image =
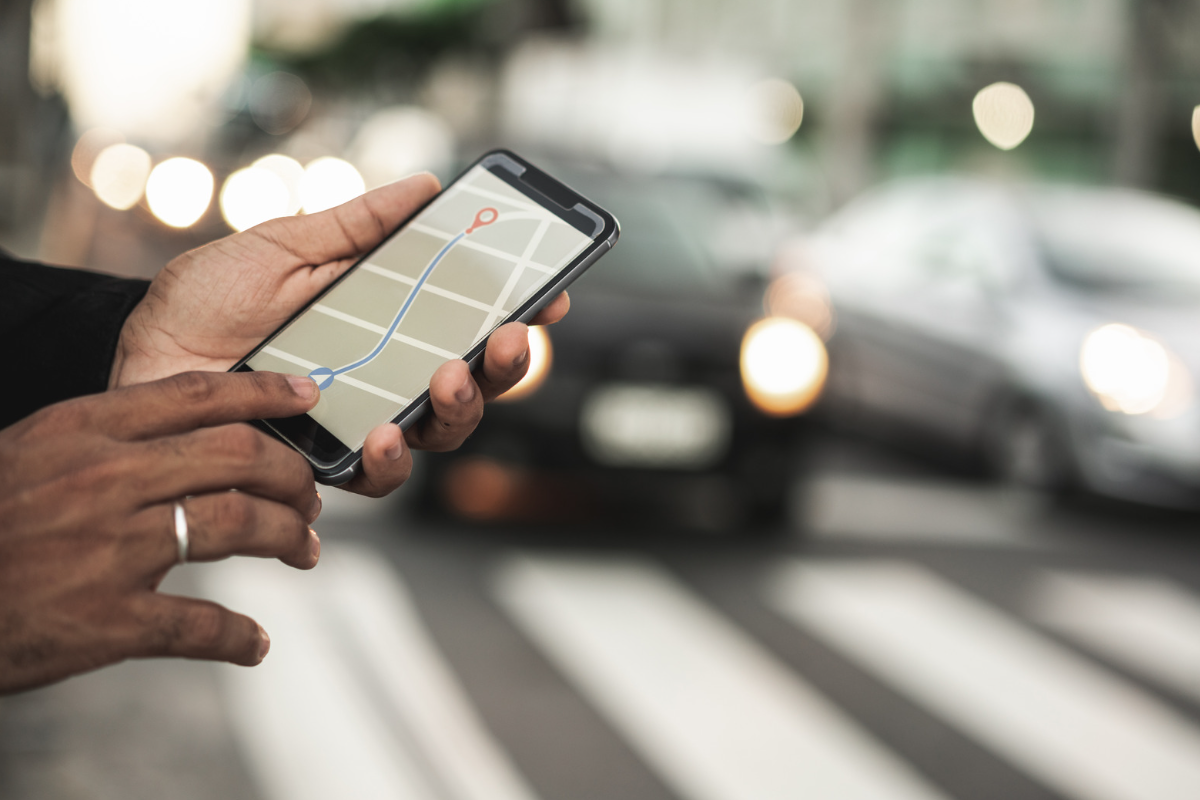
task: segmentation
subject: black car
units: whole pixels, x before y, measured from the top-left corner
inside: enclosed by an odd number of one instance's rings
[[[431,457],[424,467],[434,485],[424,495],[454,515],[483,520],[654,520],[691,528],[722,529],[738,522],[769,526],[784,519],[800,430],[798,416],[816,396],[824,377],[824,347],[810,329],[793,319],[763,319],[763,294],[774,235],[770,209],[762,193],[746,183],[697,177],[648,178],[551,169],[580,191],[623,219],[622,241],[571,289],[571,313],[544,336],[534,328],[530,377],[512,392],[513,398],[490,405],[478,430],[458,452]]]

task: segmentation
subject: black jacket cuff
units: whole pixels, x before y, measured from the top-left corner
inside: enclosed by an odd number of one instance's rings
[[[6,390],[0,393],[0,427],[5,427],[45,406],[74,397],[106,391],[122,326],[133,309],[144,297],[150,282],[72,269],[57,268],[13,260],[0,251],[0,327],[5,343]]]

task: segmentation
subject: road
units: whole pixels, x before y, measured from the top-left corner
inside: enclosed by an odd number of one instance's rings
[[[1200,542],[1191,519],[1081,503],[1064,506],[938,473],[846,442],[832,442],[798,491],[794,532],[777,540],[625,534],[581,542],[568,531],[472,531],[452,524],[416,526],[377,506],[327,501],[322,564],[311,574],[293,573],[272,562],[242,561],[176,571],[168,590],[201,593],[257,616],[273,635],[272,655],[257,669],[182,662],[131,662],[46,689],[0,700],[0,798],[304,798],[739,800],[786,798],[1165,800],[1200,797]]]

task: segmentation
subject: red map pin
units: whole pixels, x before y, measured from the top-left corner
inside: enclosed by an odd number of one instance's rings
[[[478,228],[492,224],[498,219],[499,213],[497,209],[490,207],[486,207],[477,212],[473,224],[464,233],[471,234]]]

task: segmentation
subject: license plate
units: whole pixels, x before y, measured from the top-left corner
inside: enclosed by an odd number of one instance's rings
[[[728,450],[731,432],[731,420],[728,405],[720,394],[707,388],[633,384],[612,384],[594,391],[583,404],[581,415],[581,432],[584,448],[591,458],[602,464],[612,466],[687,469],[703,469],[719,461]]]

